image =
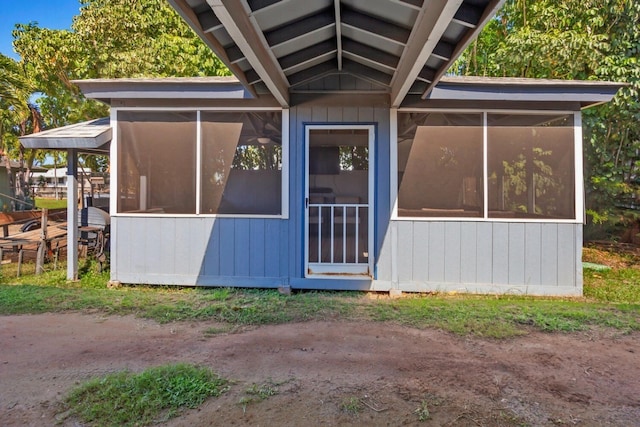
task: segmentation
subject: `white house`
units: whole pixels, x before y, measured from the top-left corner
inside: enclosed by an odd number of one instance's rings
[[[31,175],[35,194],[39,196],[50,197],[66,198],[67,190],[67,167],[53,168],[48,169],[44,172],[35,172]],[[81,181],[79,184],[87,193],[90,192],[91,186],[92,169],[84,167],[80,169],[79,177]]]

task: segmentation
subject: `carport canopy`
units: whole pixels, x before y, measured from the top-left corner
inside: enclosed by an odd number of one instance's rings
[[[67,151],[67,240],[67,280],[78,280],[78,204],[76,198],[70,196],[78,193],[78,175],[77,160],[79,152],[94,154],[108,155],[112,136],[112,131],[109,118],[98,119],[44,131],[19,138],[24,148]]]

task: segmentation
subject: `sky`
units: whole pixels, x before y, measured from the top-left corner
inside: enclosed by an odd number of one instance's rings
[[[18,55],[13,51],[12,43],[13,41],[12,32],[16,23],[26,24],[30,22],[36,22],[41,28],[60,29],[69,29],[71,25],[73,16],[78,15],[80,6],[79,0],[0,0],[0,53],[15,59],[19,59]]]

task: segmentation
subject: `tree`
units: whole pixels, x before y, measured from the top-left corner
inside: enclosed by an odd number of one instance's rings
[[[640,125],[640,3],[636,0],[615,0],[604,2],[597,0],[508,0],[502,9],[455,64],[454,72],[467,75],[525,77],[588,80],[605,80],[629,83],[617,95],[611,103],[586,110],[583,117],[586,176],[587,207],[592,219],[600,220],[612,215],[620,214],[621,209],[640,206]]]
[[[38,132],[41,127],[41,118],[38,108],[28,101],[33,89],[33,83],[22,68],[12,59],[0,54],[0,156],[4,162],[7,176],[8,188],[8,208],[12,210],[25,208],[25,203],[29,203],[29,190],[28,179],[34,158],[34,150],[25,150],[19,143],[17,137],[29,133]],[[16,183],[11,165],[11,158],[18,158],[20,162]],[[27,166],[25,171],[25,160]]]
[[[42,28],[35,23],[17,25],[13,33],[15,50],[21,57],[21,64],[32,73],[38,84],[37,89],[43,96],[37,100],[47,128],[53,128],[108,115],[108,109],[105,105],[84,98],[76,86],[71,83],[73,79],[183,76],[230,75],[225,66],[195,34],[165,0],[80,0],[80,14],[74,17],[71,30],[53,30]],[[95,167],[107,168],[105,159],[86,156],[85,163]]]

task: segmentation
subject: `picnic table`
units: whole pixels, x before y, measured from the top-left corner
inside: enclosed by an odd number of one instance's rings
[[[54,251],[56,262],[59,249],[61,243],[65,242],[67,234],[66,223],[54,223],[47,226],[45,232],[41,229],[15,233],[11,235],[0,238],[0,262],[4,261],[4,255],[5,251],[18,252],[18,270],[17,275],[20,277],[23,258],[25,250],[32,250],[36,252],[38,260],[44,262],[45,253],[49,251]]]

